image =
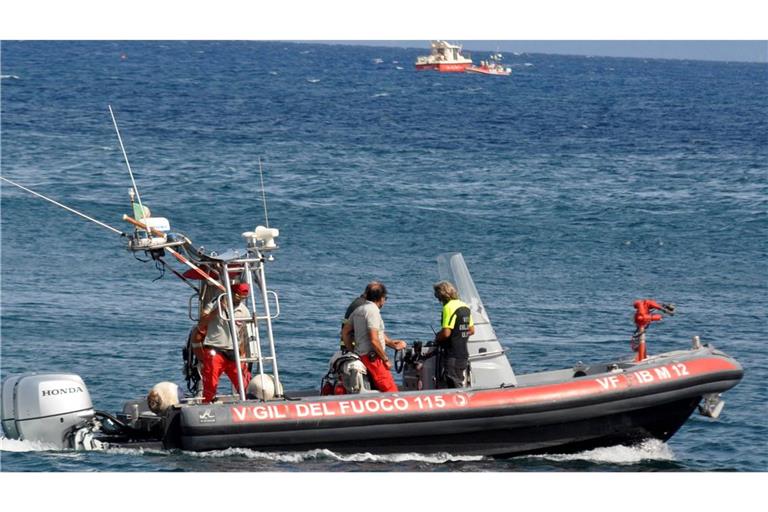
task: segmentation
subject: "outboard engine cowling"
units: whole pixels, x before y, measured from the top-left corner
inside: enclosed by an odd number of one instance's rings
[[[2,400],[2,428],[7,438],[40,442],[52,445],[60,449],[68,448],[65,436],[71,428],[93,417],[94,412],[90,395],[81,377],[73,374],[23,374],[9,377],[3,381],[0,393]]]

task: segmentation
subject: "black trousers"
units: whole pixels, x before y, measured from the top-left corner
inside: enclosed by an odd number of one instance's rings
[[[460,359],[452,357],[442,357],[442,363],[441,388],[461,388],[465,386],[464,382],[468,363],[468,359]]]

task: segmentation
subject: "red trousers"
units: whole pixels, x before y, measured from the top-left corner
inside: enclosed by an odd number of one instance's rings
[[[235,362],[230,360],[220,353],[209,348],[203,348],[202,353],[202,361],[203,403],[210,403],[215,398],[219,380],[222,373],[226,373],[236,390],[238,386],[238,374]],[[241,363],[244,387],[247,387],[251,377],[244,363]]]
[[[381,359],[377,357],[373,362],[367,354],[359,357],[367,369],[375,388],[382,392],[397,392],[398,388],[389,369],[388,370]]]

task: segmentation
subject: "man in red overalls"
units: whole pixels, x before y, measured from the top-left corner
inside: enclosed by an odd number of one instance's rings
[[[215,397],[219,380],[222,373],[226,373],[232,383],[237,387],[238,383],[238,371],[234,355],[234,346],[240,347],[240,343],[236,344],[232,342],[229,319],[219,314],[219,306],[216,299],[204,309],[197,326],[197,334],[206,336],[203,342],[201,358],[202,363],[203,403],[211,403]],[[248,297],[249,287],[247,283],[240,283],[232,286],[232,292],[234,300],[235,319],[238,330],[238,336],[242,344],[245,338],[245,325],[243,321],[251,318],[250,312],[243,302]],[[251,376],[245,364],[241,363],[241,370],[244,388],[248,385]],[[222,300],[221,306],[222,312],[227,313],[226,300]]]

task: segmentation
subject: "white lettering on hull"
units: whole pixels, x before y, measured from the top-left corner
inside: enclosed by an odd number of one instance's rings
[[[676,362],[662,366],[610,375],[576,383],[563,383],[555,385],[559,390],[550,389],[546,386],[505,390],[482,391],[477,393],[427,393],[418,395],[373,397],[324,400],[313,402],[281,403],[270,403],[253,406],[231,406],[231,418],[234,423],[269,421],[288,419],[330,419],[338,417],[366,416],[388,414],[402,414],[446,410],[454,410],[469,407],[483,407],[535,402],[548,395],[557,400],[559,396],[575,396],[574,393],[585,396],[614,391],[636,386],[644,386],[689,376],[690,372],[685,363]]]

